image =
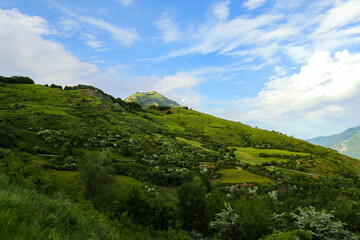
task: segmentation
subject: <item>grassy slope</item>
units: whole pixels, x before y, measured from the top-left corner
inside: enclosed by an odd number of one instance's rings
[[[7,178],[1,174],[0,177],[0,235],[2,239],[111,239],[116,238],[116,234],[112,233],[112,227],[105,225],[102,220],[103,216],[101,216],[95,212],[87,212],[76,205],[66,201],[48,198],[36,193],[8,183]]]
[[[230,147],[236,147],[236,155],[240,160],[254,164],[279,159],[261,158],[257,154],[271,152],[279,154],[284,153],[301,155],[312,154],[316,156],[314,160],[319,163],[318,168],[313,170],[322,172],[320,168],[326,169],[325,173],[336,172],[341,168],[347,168],[359,175],[360,171],[360,162],[304,141],[270,131],[253,128],[237,122],[229,121],[194,111],[178,108],[172,109],[170,115],[160,111],[152,110],[148,112],[139,112],[131,113],[126,111],[120,106],[111,102],[92,90],[75,90],[67,91],[45,87],[40,85],[27,85],[7,84],[6,87],[0,87],[0,118],[7,126],[18,138],[25,150],[31,152],[36,145],[52,153],[61,153],[61,149],[54,144],[45,142],[36,133],[42,129],[52,129],[64,131],[72,136],[80,138],[78,139],[92,137],[98,141],[106,135],[108,142],[116,142],[115,134],[124,134],[135,140],[139,140],[153,136],[159,132],[176,135],[178,140],[203,149],[209,143],[221,144]],[[78,145],[82,152],[92,150]],[[119,153],[115,151],[114,155],[120,157]]]
[[[221,179],[212,181],[216,184],[219,183],[229,183],[233,184],[244,183],[256,183],[264,185],[268,184],[271,182],[268,178],[257,175],[244,170],[238,169],[224,169],[219,171],[219,172],[222,176],[221,175]]]
[[[236,148],[235,154],[238,161],[254,164],[275,161],[287,162],[287,159],[272,157],[262,158],[259,154],[314,156],[315,165],[304,174],[339,177],[348,171],[360,175],[360,161],[345,156],[325,148],[300,140],[270,131],[252,128],[247,125],[214,117],[206,114],[180,108],[171,109],[172,114],[154,110],[143,112],[131,112],[105,98],[92,90],[75,90],[67,91],[36,85],[24,85],[8,84],[0,88],[0,124],[16,137],[22,150],[33,152],[35,146],[42,148],[52,154],[63,154],[63,149],[55,143],[45,141],[38,133],[47,129],[55,131],[80,141],[71,154],[81,159],[86,153],[102,151],[101,140],[105,139],[108,147],[112,147],[112,157],[122,161],[134,161],[131,157],[123,157],[120,149],[112,146],[120,141],[117,135],[141,143],[152,139],[171,138],[181,146],[186,145],[208,153],[217,152],[211,146],[218,144],[223,149]],[[55,239],[106,239],[113,234],[111,226],[98,225],[97,219],[89,219],[86,212],[61,201],[46,198],[23,189],[12,189],[7,183],[0,185],[0,236],[4,236],[8,239],[25,239],[24,234],[30,239],[50,238]],[[271,183],[270,179],[239,169],[217,169],[221,176],[220,181],[214,181],[215,184],[222,183],[226,184],[247,183],[267,184]],[[53,171],[61,192],[73,198],[79,197],[75,184],[77,172],[63,171]],[[139,180],[126,176],[116,176],[115,181],[120,190],[143,185]],[[168,201],[177,202],[177,187],[157,187],[161,196]],[[138,239],[145,239],[146,233],[140,232],[125,232],[126,236],[140,234]],[[34,156],[34,161],[41,165],[49,160],[45,158]],[[91,139],[95,142],[92,146],[85,146],[80,139]],[[55,219],[61,220],[49,226],[44,224]],[[75,221],[71,228],[62,224],[70,221]],[[280,169],[285,173],[294,175],[294,171]],[[1,219],[14,219],[9,222],[1,222]],[[16,209],[27,209],[24,214]]]

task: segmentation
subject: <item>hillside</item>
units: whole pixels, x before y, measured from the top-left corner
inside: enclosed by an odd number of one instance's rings
[[[308,141],[314,144],[320,145],[326,147],[334,149],[343,154],[356,158],[360,159],[360,126],[352,128],[351,128],[341,133],[329,136],[315,137],[317,138],[309,139]]]
[[[343,155],[335,151],[275,132],[254,128],[238,122],[230,121],[181,107],[167,109],[157,108],[143,109],[137,104],[113,97],[94,87],[82,85],[62,88],[53,84],[49,87],[35,84],[22,84],[0,83],[0,196],[6,204],[0,203],[0,234],[19,239],[31,230],[30,237],[39,238],[49,232],[67,239],[89,239],[87,229],[102,221],[90,239],[125,239],[197,239],[201,236],[222,239],[275,239],[278,234],[295,237],[313,231],[297,225],[295,220],[282,219],[284,225],[275,226],[272,219],[273,214],[284,214],[289,217],[300,213],[298,207],[310,214],[317,210],[316,214],[332,214],[330,226],[337,226],[338,230],[330,229],[326,236],[335,239],[356,239],[351,232],[357,233],[360,226],[358,215],[360,211],[360,193],[359,189],[360,161]],[[21,225],[22,232],[16,232],[20,212],[12,213],[15,205],[21,205],[22,199],[32,206],[26,214],[26,223]],[[237,214],[236,227],[223,231],[219,224],[222,214]],[[37,192],[35,198],[41,202],[37,205],[28,197],[32,190]],[[40,208],[43,203],[45,211],[29,217]],[[90,220],[83,225],[78,224],[85,215]],[[55,209],[59,207],[65,209],[65,217]],[[54,221],[48,226],[43,225],[43,221]],[[6,175],[7,180],[2,184],[1,177]],[[21,189],[14,192],[10,185]],[[51,217],[46,217],[47,212],[51,213]]]
[[[181,107],[179,104],[172,100],[171,100],[155,91],[150,91],[152,92],[143,92],[145,93],[138,92],[126,98],[124,101],[129,102],[135,102],[142,106],[144,108],[149,106],[150,105],[160,106],[177,107]]]

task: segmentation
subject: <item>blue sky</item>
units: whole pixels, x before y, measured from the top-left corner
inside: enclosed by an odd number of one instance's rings
[[[281,0],[205,1],[171,0],[109,0],[103,1],[85,0],[0,0],[0,75],[28,75],[40,84],[51,83],[64,85],[89,84],[96,86],[116,97],[124,98],[137,91],[148,91],[155,90],[182,104],[216,116],[304,138],[333,134],[360,124],[360,15],[360,0],[299,0],[295,1]]]

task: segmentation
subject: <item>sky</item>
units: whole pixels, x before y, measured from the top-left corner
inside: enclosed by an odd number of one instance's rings
[[[360,124],[360,0],[231,0],[220,1],[202,0],[193,1],[185,0],[76,0],[0,0],[0,76],[22,75],[31,77],[36,83],[45,84],[75,85],[81,83],[95,86],[116,97],[124,98],[138,91],[142,92],[154,90],[193,109],[231,120],[305,139],[337,133]]]

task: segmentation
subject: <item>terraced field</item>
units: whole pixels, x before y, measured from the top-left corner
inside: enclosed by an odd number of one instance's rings
[[[272,155],[299,156],[304,157],[312,155],[308,153],[295,152],[291,152],[286,150],[270,149],[258,149],[250,147],[246,148],[240,147],[235,147],[235,154],[237,159],[242,162],[251,164],[255,165],[273,161],[277,162],[280,161],[286,162],[287,160],[286,158],[272,157],[260,157],[259,155],[261,154]]]
[[[257,183],[263,185],[265,185],[271,183],[271,180],[265,177],[257,175],[241,169],[223,169],[218,172],[221,174],[221,178],[218,180],[214,180],[213,182],[214,184],[221,183],[228,183],[232,184],[245,183]]]

